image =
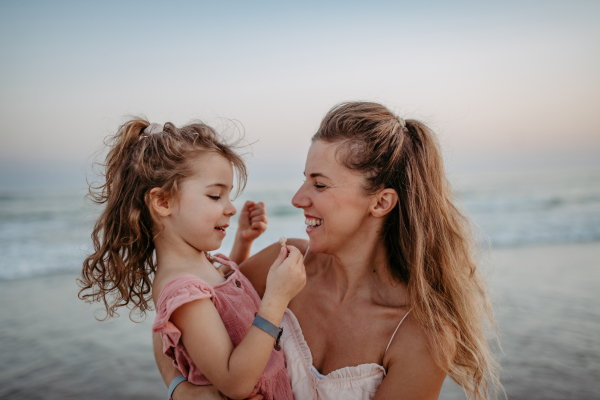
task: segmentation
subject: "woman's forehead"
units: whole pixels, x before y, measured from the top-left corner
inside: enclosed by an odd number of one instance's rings
[[[331,143],[320,140],[313,142],[308,152],[305,168],[305,173],[306,177],[323,177],[331,179],[340,180],[351,179],[357,175],[357,171],[353,171],[348,168],[339,162],[337,158],[337,151],[340,143]]]

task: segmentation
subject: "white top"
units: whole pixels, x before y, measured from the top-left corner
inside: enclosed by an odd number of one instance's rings
[[[378,364],[370,363],[346,367],[335,370],[326,375],[321,374],[314,366],[311,352],[304,338],[299,322],[291,310],[287,309],[282,320],[283,333],[281,339],[281,345],[284,352],[288,376],[291,382],[293,395],[296,400],[327,400],[331,399],[368,400],[373,398],[386,374],[385,368]],[[386,352],[400,326],[410,311],[410,309],[399,323],[386,348]]]

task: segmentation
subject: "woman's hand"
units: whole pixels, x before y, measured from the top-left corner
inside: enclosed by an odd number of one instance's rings
[[[188,382],[182,382],[177,386],[172,395],[172,400],[227,400],[227,398],[218,391],[215,387],[211,385],[205,386],[197,386]]]
[[[212,385],[204,386],[197,386],[187,382],[183,382],[177,386],[177,387],[173,393],[172,398],[174,400],[227,400],[227,398],[223,395]],[[253,400],[263,400],[264,396],[258,394],[248,399]]]
[[[238,228],[237,235],[239,235],[239,239],[246,242],[251,242],[253,241],[266,231],[268,222],[265,206],[263,202],[256,203],[252,201],[246,201],[243,207],[238,220]]]

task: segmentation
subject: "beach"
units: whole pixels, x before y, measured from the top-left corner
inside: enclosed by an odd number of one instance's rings
[[[587,399],[596,397],[600,390],[600,298],[597,289],[600,285],[600,169],[581,171],[568,171],[521,174],[508,173],[451,176],[454,189],[472,222],[482,250],[480,266],[488,281],[503,349],[493,348],[502,367],[501,380],[510,399]],[[91,250],[90,231],[100,208],[83,200],[84,189],[52,189],[45,190],[0,189],[0,399],[63,399],[68,398],[113,399],[163,399],[167,391],[155,365],[151,344],[152,313],[141,323],[131,322],[126,308],[114,321],[97,321],[93,316],[99,305],[90,306],[77,298],[76,278],[82,262]],[[248,188],[234,203],[239,211],[245,200],[265,201],[269,219],[268,230],[253,244],[253,253],[276,241],[281,237],[306,237],[303,213],[289,203],[301,181],[267,183],[251,182]],[[448,378],[440,399],[465,399],[462,390]],[[228,254],[231,249],[237,223],[237,215],[232,221],[220,252]]]
[[[150,313],[143,323],[131,322],[125,310],[117,320],[100,322],[94,319],[94,308],[77,299],[76,273],[64,273],[48,276],[0,281],[0,341],[2,348],[0,355],[0,399],[164,399],[166,388],[155,365],[151,345],[151,325],[155,314]],[[600,242],[578,244],[548,245],[495,249],[484,258],[485,270],[489,280],[504,352],[498,357],[503,369],[502,380],[510,399],[591,399],[600,393],[600,298],[597,289],[600,285]],[[466,397],[458,386],[447,379],[440,399],[461,399]]]

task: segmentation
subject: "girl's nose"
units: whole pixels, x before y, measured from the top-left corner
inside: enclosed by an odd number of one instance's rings
[[[304,183],[298,190],[292,199],[292,205],[297,208],[305,208],[309,207],[311,203],[310,199],[305,193],[305,189],[306,183]]]
[[[224,211],[225,215],[232,216],[236,214],[237,210],[236,208],[231,201],[230,199]]]

